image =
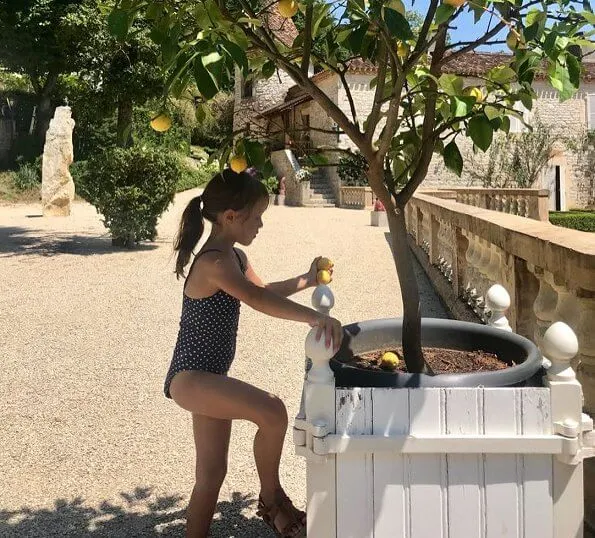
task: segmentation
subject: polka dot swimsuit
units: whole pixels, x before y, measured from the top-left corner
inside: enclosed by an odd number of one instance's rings
[[[233,361],[235,353],[237,332],[240,312],[240,301],[222,290],[206,298],[191,298],[184,293],[181,318],[179,332],[170,367],[166,377],[164,390],[166,397],[171,398],[169,390],[171,382],[175,375],[182,371],[197,370],[226,375]],[[211,248],[202,252],[195,256],[194,263],[204,253],[213,251],[222,252]],[[245,271],[242,261],[238,253],[234,250],[243,273]]]

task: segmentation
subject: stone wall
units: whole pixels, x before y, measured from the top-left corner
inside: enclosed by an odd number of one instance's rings
[[[263,111],[283,102],[290,87],[294,85],[293,80],[284,71],[278,70],[273,76],[268,79],[259,79],[254,82],[253,87],[253,96],[250,98],[242,98],[243,78],[239,69],[236,68],[234,95],[235,102],[234,109],[234,120],[233,125],[234,131],[243,127],[248,123],[255,123],[262,128],[266,128],[266,123],[261,120],[256,120],[255,116]]]

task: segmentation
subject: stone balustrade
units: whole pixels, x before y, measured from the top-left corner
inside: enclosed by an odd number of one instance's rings
[[[548,223],[512,215],[495,212],[424,192],[416,195],[408,205],[406,217],[414,248],[430,277],[453,312],[457,310],[485,321],[492,315],[486,301],[486,292],[493,284],[500,283],[511,293],[509,317],[512,330],[540,344],[547,328],[557,321],[564,321],[577,333],[580,351],[573,362],[585,391],[585,407],[588,412],[595,413],[595,240],[592,234],[554,226]]]
[[[340,191],[340,207],[350,209],[360,209],[371,208],[374,203],[374,197],[372,189],[370,187],[362,186],[341,186]]]
[[[549,191],[545,189],[515,189],[455,188],[450,189],[429,190],[421,191],[425,194],[445,199],[451,199],[464,204],[542,221],[549,221]]]

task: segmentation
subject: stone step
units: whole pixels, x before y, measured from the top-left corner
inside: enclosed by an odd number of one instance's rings
[[[333,195],[334,197],[334,192],[332,188],[333,187],[328,186],[318,187],[312,187],[311,185],[310,190],[311,191],[315,193]]]
[[[313,201],[311,202],[306,202],[302,205],[305,207],[314,208],[331,208],[336,207],[336,203],[318,202]]]
[[[319,201],[324,201],[330,203],[335,203],[336,199],[332,196],[327,196],[320,194],[313,194],[309,196],[309,200],[318,202]]]

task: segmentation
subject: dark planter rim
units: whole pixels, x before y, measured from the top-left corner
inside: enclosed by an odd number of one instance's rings
[[[520,335],[484,325],[454,320],[422,318],[422,345],[429,347],[447,347],[456,349],[481,350],[495,352],[508,363],[514,362],[515,365],[501,371],[432,375],[368,370],[348,365],[343,362],[354,355],[353,349],[365,344],[366,337],[373,333],[377,335],[386,332],[386,344],[381,343],[376,336],[375,341],[378,345],[370,347],[371,351],[389,343],[395,340],[395,334],[400,340],[402,327],[402,318],[385,318],[354,323],[344,326],[345,337],[340,350],[330,361],[330,365],[335,374],[336,386],[357,387],[390,387],[394,388],[439,387],[495,387],[518,386],[534,376],[541,369],[542,359],[540,351],[534,343]]]

